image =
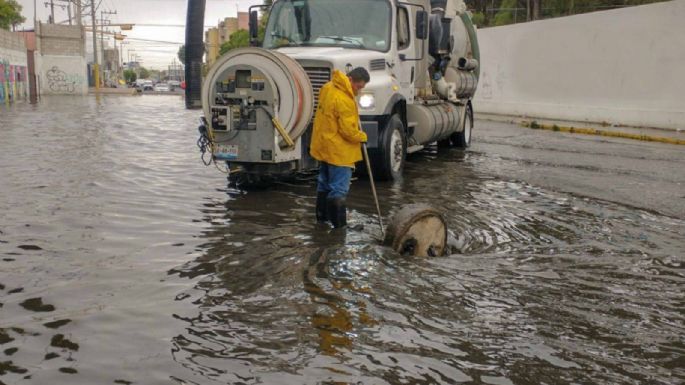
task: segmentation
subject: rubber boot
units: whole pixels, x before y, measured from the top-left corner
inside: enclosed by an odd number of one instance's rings
[[[328,221],[327,202],[326,198],[329,192],[317,192],[316,203],[316,218],[318,223],[324,223]]]
[[[346,202],[345,198],[327,198],[328,218],[331,222],[334,228],[342,228],[346,227],[347,223],[347,217]]]

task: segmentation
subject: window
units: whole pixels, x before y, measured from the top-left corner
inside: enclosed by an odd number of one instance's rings
[[[400,7],[398,8],[397,23],[398,49],[401,50],[408,48],[410,44],[410,38],[409,17],[407,8]]]
[[[349,49],[362,49],[386,52],[390,49],[391,21],[391,10],[389,1],[367,0],[281,0],[274,3],[265,33],[263,47],[268,48],[276,48],[288,46],[328,46],[341,47]]]

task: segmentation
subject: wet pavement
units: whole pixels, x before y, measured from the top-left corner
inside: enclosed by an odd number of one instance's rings
[[[535,131],[495,122],[478,121],[472,150],[426,151],[410,157],[403,182],[378,185],[383,212],[388,213],[405,203],[428,202],[445,213],[453,238],[451,255],[427,260],[405,259],[377,244],[378,231],[367,181],[355,180],[349,201],[352,222],[365,224],[364,230],[333,234],[313,223],[314,183],[308,178],[249,193],[228,189],[224,174],[202,165],[195,145],[198,111],[186,111],[180,98],[171,96],[47,98],[37,106],[20,104],[0,109],[0,384],[592,384],[679,384],[685,381],[685,272],[684,147],[635,141]]]

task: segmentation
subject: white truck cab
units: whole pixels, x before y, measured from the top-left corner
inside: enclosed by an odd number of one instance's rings
[[[479,53],[475,30],[463,0],[275,0],[269,10],[263,41],[257,42],[258,13],[251,10],[251,35],[256,45],[278,57],[285,56],[299,64],[306,74],[313,98],[311,111],[315,111],[320,88],[330,80],[333,69],[347,72],[357,67],[363,67],[369,71],[371,79],[358,97],[362,128],[369,136],[368,144],[374,175],[382,179],[395,179],[401,177],[406,154],[436,142],[446,145],[468,147],[473,123],[471,101],[477,85]],[[222,134],[213,122],[226,120],[221,111],[228,107],[234,117],[239,116],[237,105],[249,107],[249,97],[259,100],[260,91],[249,89],[241,96],[235,87],[227,86],[249,68],[254,67],[251,78],[266,78],[267,90],[270,76],[266,67],[258,69],[263,59],[246,60],[244,56],[253,53],[245,51],[219,61],[209,73],[203,89],[203,105],[210,130],[215,138],[238,138],[235,132]],[[220,151],[214,152],[214,157],[240,166],[249,173],[273,174],[283,170],[299,170],[317,167],[309,155],[310,127],[297,138],[298,157],[280,157],[291,162],[292,167],[271,167],[261,159],[251,164],[250,159],[223,158]],[[273,104],[273,114],[267,114],[266,118],[277,116],[283,93],[289,93],[274,80],[272,89],[274,97],[265,96],[261,102],[256,102],[263,111]],[[257,145],[256,140],[245,138],[238,146]],[[241,127],[236,120],[232,127]]]

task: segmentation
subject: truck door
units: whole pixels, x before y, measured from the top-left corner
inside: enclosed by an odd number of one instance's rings
[[[419,45],[411,32],[415,29],[413,25],[415,17],[412,17],[416,12],[418,8],[407,4],[402,4],[397,6],[396,25],[398,59],[397,57],[395,74],[400,84],[400,92],[406,99],[408,103],[413,103],[415,89],[414,84],[416,78],[417,60],[420,58]]]

